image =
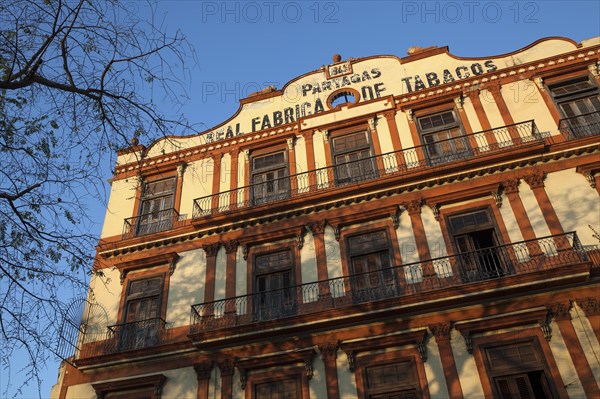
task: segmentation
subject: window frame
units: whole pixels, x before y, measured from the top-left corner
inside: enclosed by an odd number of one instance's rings
[[[140,186],[139,202],[135,213],[136,221],[134,228],[135,236],[141,236],[169,230],[173,227],[175,220],[175,216],[178,211],[178,204],[176,204],[180,196],[178,193],[181,185],[180,178],[175,174],[168,174],[149,177],[143,180]],[[173,180],[170,194],[172,197],[170,207],[161,206],[157,211],[144,212],[145,203],[161,198],[167,198],[169,194],[147,196],[148,186],[152,184],[156,184],[171,179]],[[144,217],[150,217],[153,213],[164,214],[159,216],[157,221],[143,222]],[[147,231],[142,232],[142,226],[146,226]],[[156,225],[156,228],[151,228],[147,226]]]
[[[497,249],[494,249],[495,254],[487,254],[483,251],[487,248],[495,248],[502,247],[501,251],[506,251],[510,249],[504,246],[504,238],[495,213],[489,204],[484,206],[474,207],[446,212],[443,214],[444,223],[452,250],[453,254],[463,267],[457,272],[465,282],[482,281],[490,279],[488,278],[476,278],[471,280],[463,263],[470,264],[475,263],[478,268],[480,259],[474,260],[474,256],[498,256]],[[469,251],[461,251],[456,238],[463,237],[478,232],[492,230],[492,235],[493,245],[489,247],[475,248],[474,243],[471,243],[472,247]],[[488,223],[474,225],[456,230],[452,225],[452,220],[459,217],[479,213],[484,211],[488,219]],[[506,259],[501,258],[489,262],[484,260],[482,264],[488,264],[493,263],[494,266],[498,265],[501,268],[496,268],[498,278],[511,273],[511,265],[506,263]],[[492,274],[495,272],[490,270]],[[477,275],[477,270],[474,274]]]
[[[297,294],[293,288],[300,284],[298,280],[299,276],[299,268],[297,264],[298,257],[297,248],[291,243],[287,243],[283,245],[276,245],[263,248],[258,248],[248,257],[252,265],[248,269],[250,290],[253,294],[252,309],[254,316],[261,320],[275,320],[297,314],[300,304],[298,300]],[[265,275],[271,275],[283,272],[289,270],[290,282],[289,287],[281,287],[283,294],[286,288],[290,288],[291,294],[288,298],[279,298],[285,301],[291,301],[290,307],[282,306],[284,311],[280,314],[265,314],[261,311],[260,302],[259,302],[262,297],[259,288],[258,277]],[[289,252],[291,260],[289,269],[274,269],[265,273],[259,273],[257,260],[261,257],[275,254],[281,252]],[[277,298],[270,297],[276,301]],[[272,290],[266,290],[267,293]]]
[[[532,372],[543,372],[545,377],[545,386],[549,390],[546,393],[550,394],[551,398],[556,398],[561,397],[557,389],[558,385],[551,370],[546,354],[541,346],[540,338],[535,335],[521,339],[499,340],[488,336],[489,342],[476,345],[477,354],[476,361],[479,356],[484,365],[485,376],[488,380],[489,386],[494,397],[501,397],[498,390],[496,379],[501,378],[507,378]],[[539,364],[524,367],[514,366],[494,370],[489,358],[489,350],[494,348],[516,346],[530,343],[539,358]]]
[[[263,370],[259,367],[255,367],[248,373],[245,391],[245,399],[256,399],[256,393],[255,386],[258,384],[268,383],[280,380],[297,379],[298,399],[310,399],[309,388],[309,379],[306,373],[305,367],[298,365],[286,365],[282,364],[267,371]]]
[[[248,166],[249,198],[250,203],[254,206],[269,203],[292,197],[292,193],[289,155],[286,146],[278,146],[260,150],[255,150],[250,152]],[[267,185],[274,181],[282,181],[287,186],[282,190],[278,190],[274,195],[257,197],[255,191],[258,185]],[[283,154],[283,160],[280,166],[276,165],[271,167],[265,167],[257,169],[254,168],[255,161],[259,158],[267,157],[279,153]],[[254,183],[255,176],[263,175],[270,172],[275,172],[283,169],[283,177],[279,177],[261,182]]]
[[[459,114],[455,108],[439,108],[441,109],[428,110],[432,112],[420,112],[414,116],[416,126],[424,158],[429,165],[439,165],[470,158],[473,154],[473,150]],[[439,115],[447,114],[448,113],[452,114],[453,123],[448,123],[438,126],[433,126],[429,128],[423,128],[421,121],[427,118],[432,118]],[[453,131],[458,128],[458,136],[427,142],[427,137],[442,133],[448,133]],[[431,153],[430,147],[438,150],[440,143],[450,144],[451,149],[450,153],[444,150],[434,156]],[[457,151],[455,146],[459,141],[463,148]]]
[[[344,247],[344,256],[347,266],[350,279],[350,292],[354,301],[362,302],[372,300],[378,300],[397,296],[401,289],[401,281],[398,275],[398,271],[396,267],[395,254],[389,230],[388,228],[383,226],[364,231],[356,230],[344,235],[343,239]],[[387,257],[388,267],[380,268],[370,272],[370,270],[357,273],[354,267],[354,259],[361,257],[366,257],[370,255],[382,255],[387,251]],[[357,237],[375,234],[383,233],[385,237],[386,246],[367,248],[366,250],[358,252],[353,252],[350,241]],[[367,288],[362,289],[358,289],[359,284],[358,279],[362,277],[368,278]],[[378,281],[377,287],[371,287],[372,278],[371,274],[375,274]],[[360,298],[362,292],[367,294],[368,298]],[[387,283],[389,277],[393,279],[392,285]],[[389,276],[385,275],[387,269]]]
[[[386,387],[374,391],[368,387],[368,383],[366,373],[368,367],[384,365],[388,365],[401,362],[410,362],[414,380],[412,385],[407,385],[402,389],[415,389],[417,393],[417,398],[429,399],[430,395],[427,378],[423,362],[420,357],[418,350],[414,347],[407,347],[409,348],[400,349],[378,353],[373,353],[363,352],[369,349],[362,350],[356,355],[355,362],[355,372],[358,399],[369,399],[371,395],[375,395],[384,394]]]
[[[359,126],[348,129],[343,129],[332,134],[328,140],[333,172],[333,179],[336,186],[343,186],[373,179],[379,176],[378,164],[376,159],[377,155],[375,151],[374,141],[370,130],[368,126]],[[364,132],[366,140],[366,144],[349,149],[339,150],[336,151],[335,141],[340,139],[356,135]],[[371,167],[372,171],[369,176],[367,172],[358,177],[352,176],[350,168],[355,164],[361,163],[358,165],[362,170],[362,164],[366,163],[367,159]],[[337,164],[337,158],[341,156],[347,156],[359,153],[368,149],[369,157],[349,161],[347,160],[341,163]],[[342,168],[348,176],[342,180],[339,175]]]

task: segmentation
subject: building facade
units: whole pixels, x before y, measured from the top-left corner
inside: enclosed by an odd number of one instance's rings
[[[343,60],[337,55],[331,64],[293,79],[280,89],[269,87],[242,100],[237,114],[212,130],[188,137],[166,137],[146,146],[133,141],[131,147],[119,152],[93,278],[74,355],[62,364],[53,398],[208,398],[235,399],[584,398],[600,397],[600,236],[600,37],[579,42],[557,37],[543,39],[513,53],[484,58],[462,58],[450,54],[447,47],[411,48],[407,57],[381,56]]]

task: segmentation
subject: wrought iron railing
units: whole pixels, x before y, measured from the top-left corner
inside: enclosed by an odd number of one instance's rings
[[[569,140],[586,137],[597,135],[600,135],[600,111],[598,111],[562,119],[559,122],[559,130],[565,139]]]
[[[215,330],[228,327],[246,325],[348,306],[377,301],[485,281],[502,279],[512,276],[545,271],[588,261],[587,256],[575,232],[551,236],[478,250],[374,271],[304,284],[281,289],[255,293],[191,306],[191,333]]]
[[[489,130],[438,141],[419,146],[309,171],[282,178],[238,188],[195,199],[192,218],[196,219],[210,215],[280,201],[314,192],[362,182],[380,177],[406,173],[468,159],[514,148],[531,142],[542,141],[549,133],[539,133],[534,122],[530,120]]]
[[[161,210],[125,219],[122,236],[123,239],[146,235],[169,230],[177,226],[182,219],[176,210],[172,208]]]
[[[107,354],[124,351],[148,348],[159,345],[167,341],[169,332],[168,325],[162,318],[152,318],[144,320],[108,326],[107,339],[104,346],[104,352]]]

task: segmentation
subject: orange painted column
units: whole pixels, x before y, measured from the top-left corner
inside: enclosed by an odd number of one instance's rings
[[[491,93],[496,104],[499,110],[505,125],[513,125],[514,121],[512,117],[504,99],[501,93],[501,88],[500,84],[494,84],[493,86],[488,88]],[[508,131],[514,145],[520,143],[520,138],[517,130],[513,128],[509,128]]]
[[[513,212],[519,228],[524,239],[528,241],[537,239],[519,194],[518,186],[520,183],[520,179],[510,179],[502,182],[503,190],[509,200],[510,205]],[[541,250],[538,242],[533,241],[527,244],[530,254],[530,255],[541,254]]]
[[[222,158],[223,154],[219,153],[212,156],[213,160],[213,170],[212,191],[211,206],[213,213],[218,212],[220,187],[221,163]]]
[[[234,367],[234,363],[232,359],[228,359],[223,362],[218,363],[219,368],[221,373],[221,399],[232,399],[233,383]]]
[[[231,158],[230,185],[230,208],[235,209],[237,206],[237,198],[238,178],[239,156],[239,149],[235,148],[230,152]]]
[[[417,163],[421,167],[426,166],[427,162],[425,158],[425,147],[422,146],[421,142],[421,138],[419,134],[416,122],[413,118],[411,110],[407,110],[409,130],[414,143],[414,147],[411,151],[407,152],[405,149],[404,154],[406,159],[407,158],[411,164]]]
[[[452,328],[450,323],[439,323],[430,326],[429,328],[433,334],[437,343],[441,361],[443,368],[447,387],[450,397],[454,399],[463,398],[463,394],[459,379],[450,341],[451,337],[450,333]]]
[[[571,321],[570,311],[571,303],[556,303],[549,306],[551,312],[555,320],[559,327],[562,336],[585,392],[588,398],[600,398],[600,388],[595,379],[591,368]]]
[[[177,174],[175,194],[173,205],[176,212],[179,213],[180,208],[181,198],[183,183],[183,176],[185,169],[186,164],[183,162],[177,165]],[[175,223],[178,220],[174,220]]]
[[[385,169],[382,157],[382,152],[379,138],[375,122],[375,118],[368,118],[369,131],[369,135],[371,138],[375,154],[374,154],[376,162],[379,175],[385,174]]]
[[[318,281],[326,281],[328,278],[326,254],[324,239],[324,233],[326,225],[326,221],[321,221],[312,223],[307,226],[313,234],[314,245],[317,265]],[[328,283],[319,285],[319,297],[328,296],[330,291]]]
[[[489,146],[494,150],[497,146],[497,140],[492,130],[492,128],[486,113],[481,102],[480,95],[479,96],[480,90],[476,90],[469,92],[469,97],[474,108],[479,122],[485,134],[486,139]]]
[[[208,398],[209,392],[210,379],[213,366],[213,361],[208,361],[193,365],[196,372],[198,385],[197,390],[197,399],[204,399]]]
[[[395,110],[385,111],[383,114],[387,122],[391,138],[392,144],[395,154],[397,164],[400,170],[404,169],[406,163],[402,149],[402,144],[400,138],[399,132],[395,118],[396,113]]]
[[[309,191],[313,191],[316,190],[316,175],[314,171],[315,169],[315,159],[313,137],[313,131],[307,131],[303,133],[305,145],[307,161],[308,177]]]
[[[316,165],[320,170],[316,172],[316,176],[320,176],[320,180],[316,179],[320,185],[319,189],[333,187],[335,184],[335,174],[333,171],[333,165],[334,163],[331,148],[331,146],[329,142],[330,134],[328,130],[321,130],[323,137],[325,159],[326,165]],[[326,187],[324,180],[326,176],[327,180]]]
[[[411,220],[411,224],[413,229],[413,233],[417,247],[419,258],[421,262],[431,259],[430,251],[421,215],[422,199],[417,199],[401,205],[407,209]],[[423,276],[437,276],[430,262],[426,262],[423,266]]]
[[[297,172],[297,168],[295,150],[295,137],[287,138],[288,152],[288,158],[290,181],[290,185],[291,195],[293,196],[297,194],[297,175],[296,177]]]
[[[523,178],[531,188],[541,209],[546,222],[552,235],[564,234],[564,231],[556,213],[544,188],[544,181],[546,177],[546,172],[539,172],[526,176]]]
[[[205,250],[206,254],[206,270],[205,283],[204,302],[206,303],[214,301],[215,288],[216,268],[216,257],[221,243],[214,243],[212,244],[207,244],[203,245],[203,249]]]
[[[330,342],[319,346],[319,350],[325,366],[325,374],[327,389],[327,399],[340,399],[339,391],[337,369],[337,365],[336,363],[338,346],[337,342]]]
[[[226,289],[225,298],[229,299],[236,297],[236,258],[237,250],[239,243],[237,240],[232,240],[224,243],[224,247],[226,252]],[[227,301],[225,311],[227,313],[235,313],[236,309],[234,301]]]

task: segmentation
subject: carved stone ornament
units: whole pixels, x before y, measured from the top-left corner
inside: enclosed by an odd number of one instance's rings
[[[458,97],[455,97],[454,100],[455,105],[458,110],[462,110],[463,108],[463,100],[462,96]]]
[[[405,112],[408,120],[409,122],[413,122],[413,110],[411,109],[407,109]]]
[[[186,163],[184,162],[182,162],[177,165],[177,175],[180,179],[182,177],[186,167]]]
[[[593,76],[597,78],[600,77],[600,62],[596,62],[595,64],[592,64],[588,66],[588,69]]]
[[[369,128],[371,132],[375,132],[376,131],[375,120],[374,118],[369,118],[368,121]]]
[[[235,365],[233,359],[226,359],[225,361],[217,363],[221,373],[221,376],[232,376],[234,373],[235,369]]]
[[[450,334],[452,327],[451,323],[435,323],[437,324],[430,325],[429,328],[434,336],[438,342],[444,340],[450,340],[451,336]]]
[[[332,226],[334,233],[334,238],[339,242],[341,234],[341,229],[342,229],[341,225],[337,224],[339,225],[333,226]]]
[[[596,188],[596,182],[595,175],[591,172],[588,171],[583,173],[584,177],[585,177],[589,184],[592,188]]]
[[[409,202],[403,203],[402,206],[408,211],[409,215],[418,214],[422,213],[421,212],[422,201],[421,199],[417,199]]]
[[[544,187],[544,181],[546,177],[546,173],[544,172],[537,172],[539,173],[534,173],[524,177],[524,179],[527,183],[532,189],[537,188]]]
[[[546,340],[546,341],[550,342],[552,337],[552,330],[550,326],[550,323],[546,320],[541,320],[537,322],[539,323],[538,324]]]
[[[353,352],[355,351],[347,351],[346,353],[348,361],[349,366],[349,370],[354,373],[356,364],[355,365],[356,358],[356,354]]]
[[[328,143],[329,142],[329,138],[330,134],[328,130],[322,130],[324,131],[320,131],[322,132],[323,138],[324,143]]]
[[[174,260],[169,263],[169,275],[173,275],[174,272],[176,268],[176,260]]]
[[[324,233],[327,222],[326,220],[321,220],[323,221],[314,222],[308,225],[307,226],[313,234],[314,235],[319,235]]]
[[[199,380],[205,380],[210,379],[210,378],[212,371],[214,362],[212,361],[205,361],[194,365],[194,369],[196,373],[198,381]]]
[[[207,256],[212,257],[216,256],[220,247],[221,243],[217,241],[217,243],[206,244],[201,247],[205,250]]]
[[[429,206],[433,212],[435,220],[438,221],[440,220],[440,208],[438,204],[430,204]]]
[[[544,83],[543,82],[543,78],[541,77],[535,77],[533,80],[536,85],[540,91],[545,91]]]
[[[242,247],[242,249],[243,259],[246,260],[248,259],[249,251],[249,246],[248,244],[244,244]]]
[[[235,240],[225,241],[224,245],[226,253],[232,253],[236,252],[239,245],[239,241],[237,240]]]
[[[288,147],[288,150],[292,151],[294,147],[295,143],[295,137],[291,137],[286,139]]]
[[[395,118],[396,111],[394,110],[388,110],[383,113],[384,116],[388,122],[394,120]]]
[[[120,285],[123,285],[125,281],[127,275],[127,271],[126,270],[122,270],[120,273]]]
[[[337,357],[337,351],[339,346],[337,342],[328,342],[319,346],[319,350],[321,353],[321,357],[326,361],[331,360],[335,360]]]
[[[511,179],[502,182],[502,185],[504,193],[509,194],[514,193],[518,193],[519,189],[518,188],[520,181],[519,179]]]
[[[585,298],[580,298],[575,300],[579,306],[583,311],[587,317],[594,315],[600,315],[600,298],[594,297],[589,297]]]
[[[499,192],[492,192],[491,195],[495,202],[497,207],[500,208],[502,205],[502,194]]]
[[[560,302],[551,304],[547,306],[551,314],[555,320],[571,320],[570,310],[572,306],[572,302],[568,302]]]

